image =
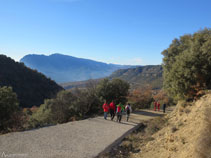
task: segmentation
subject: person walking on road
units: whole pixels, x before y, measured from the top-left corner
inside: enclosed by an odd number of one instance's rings
[[[109,106],[111,118],[111,120],[113,120],[115,116],[115,112],[116,110],[114,102],[112,101]]]
[[[121,123],[119,122],[121,122],[122,114],[122,110],[125,108],[122,108],[123,106],[121,103],[117,105],[117,111],[116,109],[117,115],[117,122]]]
[[[163,113],[165,113],[166,107],[166,103],[164,103],[163,106]]]
[[[128,122],[130,114],[132,111],[132,109],[129,103],[128,103],[125,108],[126,114],[126,118],[127,122]]]
[[[105,102],[102,107],[103,107],[104,113],[104,119],[107,120],[107,115],[109,111],[109,107],[107,103],[108,102]]]
[[[158,101],[157,104],[158,111],[160,111],[160,103]]]
[[[154,111],[156,111],[157,106],[157,102],[155,100],[154,105]]]

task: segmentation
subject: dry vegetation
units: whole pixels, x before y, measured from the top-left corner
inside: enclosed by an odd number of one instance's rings
[[[136,158],[211,158],[211,94],[208,94],[201,97],[198,101],[192,102],[179,102],[177,106],[173,112],[164,117],[159,119],[155,119],[144,123],[138,131],[136,131],[126,138],[119,146],[115,148],[109,153],[100,156],[102,157],[109,158],[114,157],[121,158],[125,157]]]
[[[138,129],[124,139],[122,143],[118,146],[114,147],[110,152],[99,155],[98,158],[126,158],[132,156],[133,154],[142,152],[141,149],[149,142],[154,140],[155,139],[151,136],[154,134],[164,127],[168,125],[168,119],[164,117],[158,117],[158,118],[147,121],[144,121]]]
[[[197,142],[196,149],[196,157],[199,158],[211,158],[211,107],[209,108],[205,111],[205,122],[204,122],[205,124],[203,130],[201,132],[201,138],[200,136]]]

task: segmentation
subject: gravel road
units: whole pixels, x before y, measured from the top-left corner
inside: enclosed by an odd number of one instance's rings
[[[148,112],[138,113],[132,114],[131,122],[126,122],[118,123],[115,121],[105,120],[101,117],[92,118],[80,121],[76,121],[58,125],[54,126],[46,127],[34,130],[27,131],[21,132],[16,132],[3,135],[0,136],[0,157],[27,158],[91,158],[95,157],[123,135],[133,128],[137,126],[140,121],[148,119],[159,115],[148,115]],[[125,120],[124,116],[122,120]]]

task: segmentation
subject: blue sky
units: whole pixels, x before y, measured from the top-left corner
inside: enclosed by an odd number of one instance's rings
[[[173,39],[188,33],[193,33],[205,27],[211,28],[211,1],[209,0],[152,0],[0,0],[0,54],[4,54],[18,61],[19,59],[28,54],[43,54],[47,55],[55,53],[59,53],[78,57],[91,59],[108,63],[139,65],[150,65],[161,64],[162,60],[161,52],[168,47]]]

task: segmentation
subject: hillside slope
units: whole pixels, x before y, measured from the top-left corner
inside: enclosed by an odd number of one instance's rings
[[[163,79],[162,78],[162,74],[163,70],[161,65],[150,65],[146,66],[140,66],[135,68],[123,69],[118,70],[111,74],[113,75],[110,76],[111,80],[113,78],[119,78],[124,80],[130,83],[131,84],[131,88],[135,88],[142,87],[146,85],[150,85],[153,89],[159,89],[162,87],[162,83]]]
[[[4,55],[0,55],[0,86],[11,86],[13,89],[15,93],[16,91],[19,100],[22,107],[31,107],[35,105],[38,106],[43,103],[45,98],[50,98],[57,94],[57,92],[63,89],[63,88],[58,85],[53,81],[48,78],[47,78],[42,74],[37,72],[37,71],[27,68],[24,64],[16,62],[12,59]]]
[[[59,83],[69,82],[72,81],[81,81],[91,79],[95,79],[109,76],[111,73],[118,69],[123,68],[128,68],[129,66],[116,65],[112,64],[108,64],[91,60],[79,58],[74,57],[60,54],[53,54],[49,56],[41,55],[37,55],[33,54],[35,55],[27,55],[23,57],[20,61],[24,63],[25,65],[42,73]]]
[[[197,101],[192,103],[185,103],[180,102],[172,113],[166,116],[168,121],[167,126],[162,129],[153,135],[152,134],[153,140],[148,142],[147,144],[141,147],[141,152],[139,153],[132,154],[131,157],[136,158],[147,158],[149,157],[158,158],[210,158],[211,156],[211,98],[211,94],[207,94]]]
[[[162,66],[160,65],[150,66],[138,66],[135,68],[121,69],[114,72],[108,77],[109,79],[118,78],[122,79],[130,83],[130,85],[132,89],[149,85],[154,89],[161,89],[163,81],[162,76]],[[96,84],[100,82],[103,78],[99,79],[93,80],[79,81],[81,82],[74,82],[62,83],[61,86],[66,89],[76,88],[81,88],[85,87],[89,82],[97,83]]]

